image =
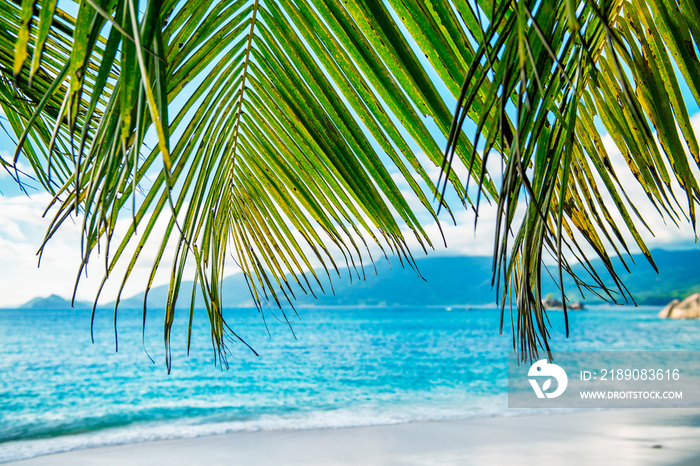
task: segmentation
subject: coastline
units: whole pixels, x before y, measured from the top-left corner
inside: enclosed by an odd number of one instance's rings
[[[21,466],[64,465],[133,465],[168,464],[172,466],[201,464],[212,465],[244,464],[249,465],[287,464],[311,465],[348,464],[548,464],[556,464],[566,458],[566,464],[610,464],[623,465],[700,464],[700,407],[693,408],[635,409],[480,418],[446,421],[429,421],[390,425],[328,429],[244,432],[209,436],[108,446],[58,453],[4,464]]]

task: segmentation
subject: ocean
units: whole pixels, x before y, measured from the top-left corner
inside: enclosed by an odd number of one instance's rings
[[[499,310],[474,307],[425,307],[421,308],[305,308],[292,318],[292,329],[272,310],[265,310],[265,322],[255,309],[229,309],[224,312],[231,327],[260,354],[256,356],[241,343],[230,343],[227,371],[215,366],[208,321],[203,310],[195,313],[190,356],[186,356],[187,311],[179,311],[172,334],[172,372],[167,374],[163,352],[162,313],[150,309],[142,347],[142,316],[139,310],[120,310],[118,318],[119,350],[116,354],[112,311],[98,310],[95,321],[93,345],[90,340],[90,310],[0,309],[0,462],[95,446],[246,431],[327,428],[524,414],[507,407],[507,356],[513,346],[509,327],[499,336]],[[595,306],[570,314],[571,337],[565,338],[562,312],[550,311],[552,346],[555,350],[700,350],[700,321],[661,320],[656,317],[659,307]]]

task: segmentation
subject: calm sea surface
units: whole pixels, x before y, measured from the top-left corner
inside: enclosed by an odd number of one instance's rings
[[[90,446],[203,435],[245,430],[325,428],[515,414],[507,408],[507,355],[511,348],[510,330],[498,336],[499,311],[474,308],[396,308],[392,309],[301,309],[293,324],[294,333],[271,313],[266,314],[269,334],[258,312],[251,309],[227,309],[227,319],[235,331],[260,353],[256,356],[240,343],[230,343],[229,370],[214,367],[206,314],[196,312],[190,356],[186,355],[187,312],[180,313],[172,337],[173,371],[167,375],[163,356],[162,317],[155,309],[149,315],[145,338],[146,349],[156,362],[152,364],[141,344],[141,311],[120,310],[118,322],[119,352],[115,354],[112,312],[99,310],[95,322],[95,344],[90,343],[90,312],[81,310],[0,310],[0,462]],[[700,321],[677,321],[657,319],[658,308],[595,307],[570,314],[571,338],[564,338],[562,313],[550,312],[554,350],[700,350]]]

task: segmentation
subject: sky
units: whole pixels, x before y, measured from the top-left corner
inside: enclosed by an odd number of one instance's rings
[[[0,168],[0,272],[0,307],[19,305],[35,297],[53,294],[68,298],[72,295],[78,269],[81,261],[80,248],[80,225],[67,221],[47,244],[39,268],[37,253],[42,244],[50,219],[50,213],[46,218],[41,217],[51,198],[47,194],[32,190],[28,196],[20,192],[9,175]],[[492,255],[495,226],[495,206],[483,202],[476,230],[474,226],[474,212],[455,203],[453,208],[458,225],[453,225],[443,212],[441,224],[448,246],[443,248],[438,226],[426,215],[420,215],[429,237],[433,239],[436,250],[430,254],[455,255]],[[623,185],[629,187],[628,192],[654,233],[641,229],[642,236],[649,248],[680,249],[697,248],[694,231],[688,222],[677,227],[665,224],[664,220],[648,202],[643,191],[636,182],[610,137],[605,137],[604,142]],[[104,268],[99,257],[92,257],[88,270],[88,275],[81,278],[76,297],[81,300],[92,302],[103,276]],[[154,257],[148,257],[148,250],[125,285],[123,298],[144,291]],[[121,274],[116,274],[107,282],[101,302],[112,301],[121,282]],[[159,285],[168,283],[170,268],[169,259],[173,255],[166,252],[154,284]],[[12,140],[0,131],[0,154],[7,161],[15,148]],[[416,211],[422,211],[405,181],[396,176],[397,184]],[[116,237],[129,226],[130,218],[128,214],[119,222]],[[412,252],[417,259],[423,255],[418,243],[408,240],[413,243]],[[700,135],[700,112],[692,118],[696,133]],[[431,77],[438,77],[426,59],[423,64]],[[439,168],[428,171],[432,179],[438,180]],[[454,99],[445,88],[440,91],[446,99]],[[227,267],[229,274],[238,271],[234,263]],[[376,247],[373,253],[375,258],[381,257]],[[686,102],[695,102],[691,95],[687,95]],[[419,47],[413,41],[409,41],[414,48]],[[406,237],[411,238],[413,234],[406,232]],[[679,194],[678,198],[682,200],[685,195]],[[632,241],[628,234],[628,245]],[[689,94],[687,87],[683,93]]]
[[[56,294],[68,299],[72,294],[80,261],[80,226],[76,223],[67,222],[49,241],[39,268],[37,252],[41,245],[50,219],[41,217],[51,197],[46,193],[34,192],[28,196],[21,193],[7,173],[0,171],[0,299],[0,306],[9,307],[21,304],[35,297]],[[442,247],[437,224],[427,223],[426,231],[434,241],[436,250],[430,254],[453,255],[492,255],[495,223],[495,207],[483,203],[476,231],[473,212],[456,205],[454,209],[457,225],[453,226],[446,215],[441,215],[443,230],[449,247]],[[623,184],[630,187],[628,192],[656,236],[642,229],[642,236],[650,248],[677,249],[697,248],[694,233],[689,223],[683,223],[679,228],[667,224],[646,201],[646,197],[625,165],[621,155],[615,149],[610,136],[605,136],[604,141]],[[104,267],[97,256],[91,260],[87,276],[82,276],[77,293],[78,299],[92,302],[103,275]],[[152,259],[146,255],[136,268],[124,291],[124,297],[129,297],[144,290]],[[105,288],[101,302],[112,301],[121,282],[121,276],[112,276]],[[172,256],[167,252],[155,285],[167,284],[169,269],[167,259]],[[0,140],[0,151],[6,161],[13,146],[5,135]],[[700,112],[692,118],[696,132],[700,135]],[[131,218],[127,215],[121,221],[117,234],[127,226]],[[415,243],[412,249],[415,257],[422,257],[422,250]],[[407,183],[397,183],[410,200]],[[228,273],[236,272],[235,265],[229,264]],[[437,178],[439,169],[435,168],[430,175]]]

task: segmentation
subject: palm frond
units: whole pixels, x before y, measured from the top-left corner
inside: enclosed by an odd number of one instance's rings
[[[48,96],[55,109],[52,114],[32,99],[14,129],[18,134],[45,135],[40,147],[25,141],[18,147],[38,174],[45,174],[48,162],[30,157],[36,150],[63,168],[44,184],[55,193],[55,216],[47,238],[66,220],[79,214],[83,225],[83,268],[104,239],[105,282],[119,263],[127,263],[122,288],[145,248],[157,250],[148,290],[170,242],[177,243],[165,320],[167,348],[180,284],[188,263],[193,263],[210,318],[213,342],[225,364],[225,341],[230,330],[224,322],[220,287],[227,255],[232,253],[248,279],[257,304],[271,298],[281,306],[299,292],[312,292],[323,283],[311,264],[320,262],[328,277],[343,264],[363,275],[363,267],[372,260],[370,242],[410,265],[414,264],[404,233],[409,230],[424,250],[433,245],[391,173],[397,170],[427,213],[437,220],[430,198],[438,193],[416,153],[422,151],[435,166],[442,162],[442,150],[429,126],[434,122],[446,135],[453,114],[393,17],[391,7],[382,3],[301,1],[148,2],[141,13],[135,1],[89,1],[80,3],[75,20],[58,7],[47,34],[44,20],[54,5],[33,1],[33,13],[26,45],[14,47],[26,29],[20,9],[7,1],[8,49],[16,48],[15,57],[3,57],[2,73],[9,84],[7,112],[13,112],[16,101],[25,96]],[[131,208],[133,221],[124,238],[112,245],[116,222]],[[435,37],[451,48],[469,48],[465,38]],[[39,70],[32,78],[28,56],[43,53]],[[160,218],[168,218],[165,236],[153,235]],[[472,149],[465,141],[459,151],[465,159]],[[453,75],[465,71],[447,62],[439,71],[450,65]],[[146,149],[149,138],[158,142],[152,151]],[[340,250],[340,264],[330,245]],[[60,20],[70,25],[63,35]],[[146,174],[155,176],[146,188]],[[455,187],[462,183],[452,174]],[[138,196],[141,185],[148,193]]]
[[[699,161],[697,142],[681,90],[681,82],[692,90],[696,106],[700,101],[698,90],[697,30],[692,19],[698,7],[691,2],[636,1],[628,2],[560,2],[510,1],[494,2],[490,9],[482,1],[477,9],[486,25],[464,84],[445,158],[450,161],[467,116],[478,115],[474,141],[483,140],[483,160],[495,154],[506,163],[500,188],[494,263],[494,281],[503,287],[501,326],[507,304],[511,299],[517,309],[517,349],[525,360],[542,349],[549,353],[547,319],[542,303],[541,284],[546,269],[543,259],[551,255],[558,265],[558,281],[561,285],[563,272],[573,275],[567,256],[583,263],[591,276],[574,278],[579,286],[615,302],[631,300],[610,258],[615,253],[626,267],[622,253],[631,253],[625,238],[630,236],[655,269],[656,267],[638,229],[649,227],[622,185],[602,142],[601,129],[608,131],[651,203],[661,215],[676,223],[684,213],[674,196],[674,178],[686,194],[688,215],[695,226],[695,204],[698,200],[697,180],[690,166]],[[600,258],[617,289],[610,289],[587,258],[592,254]],[[487,95],[486,106],[474,104],[478,95]],[[566,317],[566,297],[562,286],[562,297]],[[504,116],[511,116],[512,126],[504,122]]]
[[[313,266],[317,262],[328,279],[344,265],[358,276],[372,260],[372,245],[412,266],[406,231],[426,250],[434,245],[397,184],[397,172],[425,212],[436,221],[440,208],[451,213],[442,195],[452,185],[457,199],[478,209],[482,195],[498,203],[493,282],[501,291],[502,322],[508,301],[516,305],[514,344],[524,358],[549,349],[546,315],[540,303],[544,259],[550,254],[559,265],[559,282],[572,257],[585,265],[591,276],[576,283],[613,300],[629,299],[610,256],[629,253],[628,236],[654,264],[638,230],[647,226],[621,183],[602,144],[601,131],[607,129],[658,212],[676,222],[684,215],[671,187],[677,181],[687,194],[688,215],[694,224],[698,188],[692,166],[700,157],[681,88],[683,82],[700,102],[694,2],[642,1],[571,2],[439,0],[285,0],[163,1],[85,0],[75,7],[75,19],[52,1],[3,1],[0,13],[0,103],[19,142],[16,157],[25,156],[43,187],[54,194],[54,219],[46,240],[68,219],[78,215],[83,225],[83,268],[99,247],[105,259],[104,283],[123,263],[122,290],[145,249],[156,253],[146,289],[150,289],[169,245],[175,244],[168,302],[165,307],[166,363],[170,368],[169,341],[180,285],[190,263],[206,302],[214,345],[224,365],[227,339],[236,337],[225,322],[221,305],[221,283],[229,254],[241,265],[259,307],[266,300],[291,304],[296,293],[325,289]],[[610,291],[587,257],[599,256],[619,289]],[[503,174],[493,180],[484,166],[495,154],[503,163]],[[131,211],[131,225],[124,238],[114,239],[117,221]],[[460,180],[452,168],[456,158],[470,170],[467,179]],[[441,180],[430,180],[427,167],[443,166]],[[472,177],[478,189],[474,200],[467,184]],[[165,219],[165,234],[156,226]]]

